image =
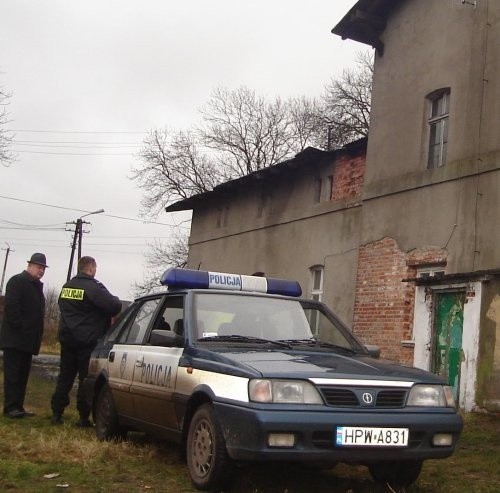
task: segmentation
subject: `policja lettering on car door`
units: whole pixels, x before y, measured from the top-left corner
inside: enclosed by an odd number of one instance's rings
[[[170,428],[178,428],[178,423],[172,399],[174,393],[179,361],[183,352],[183,348],[165,347],[145,345],[140,348],[131,388],[135,409],[136,417],[141,420]]]

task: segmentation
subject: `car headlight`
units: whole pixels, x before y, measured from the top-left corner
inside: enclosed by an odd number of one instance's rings
[[[455,408],[455,402],[451,387],[440,385],[427,385],[419,384],[412,387],[409,394],[407,404],[409,406],[445,407],[451,407]]]
[[[323,404],[322,399],[315,387],[310,382],[297,380],[252,379],[249,383],[249,400],[262,403],[286,403],[309,404]]]

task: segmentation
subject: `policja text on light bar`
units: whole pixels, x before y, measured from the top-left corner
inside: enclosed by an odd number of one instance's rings
[[[217,289],[243,291],[249,291],[298,297],[303,293],[300,285],[297,281],[227,273],[203,271],[198,270],[175,268],[169,268],[161,277],[161,284],[171,289]]]

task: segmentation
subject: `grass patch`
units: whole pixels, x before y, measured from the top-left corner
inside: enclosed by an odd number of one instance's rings
[[[37,417],[16,420],[0,417],[0,492],[35,492],[40,493],[60,491],[66,483],[69,492],[196,492],[190,483],[186,466],[177,446],[155,440],[141,433],[131,433],[127,442],[110,443],[97,441],[93,430],[75,428],[74,424],[77,420],[74,395],[65,415],[65,425],[55,427],[50,425],[50,397],[54,389],[54,382],[43,378],[34,371],[29,382],[26,407],[37,412]],[[432,460],[425,462],[421,476],[416,484],[406,489],[406,493],[492,493],[500,491],[500,419],[498,415],[471,414],[465,417],[465,429],[455,455],[445,460]],[[239,466],[232,491],[240,493],[332,493],[385,493],[391,490],[372,482],[365,467],[341,465],[330,471],[315,471],[294,465],[264,464]],[[47,480],[44,475],[55,473],[59,476]]]

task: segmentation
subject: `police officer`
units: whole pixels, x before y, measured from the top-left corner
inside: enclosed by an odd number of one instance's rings
[[[78,274],[63,286],[58,302],[61,314],[61,318],[59,330],[59,340],[61,345],[60,368],[55,391],[51,399],[52,417],[51,424],[61,424],[64,410],[69,403],[69,395],[77,373],[79,378],[79,382],[77,394],[77,407],[80,417],[77,425],[83,427],[92,426],[89,420],[90,410],[84,394],[83,381],[87,375],[90,356],[99,338],[103,336],[110,325],[111,318],[119,313],[121,309],[121,303],[118,297],[114,296],[98,281],[94,278],[97,268],[95,259],[85,255],[78,261]]]
[[[33,416],[33,413],[24,409],[24,404],[26,389],[32,362],[32,355],[39,354],[43,332],[45,305],[45,299],[43,293],[43,284],[40,280],[43,276],[47,267],[45,254],[39,253],[34,253],[28,263],[26,270],[10,278],[6,286],[4,316],[0,333],[0,347],[3,351],[4,375],[4,403],[3,412],[5,416],[12,418],[22,418],[28,416]]]

